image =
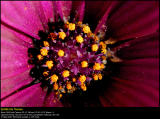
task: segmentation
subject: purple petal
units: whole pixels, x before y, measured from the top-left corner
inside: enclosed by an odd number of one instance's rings
[[[44,92],[40,86],[40,84],[36,84],[34,85],[29,87],[21,91],[20,91],[13,95],[2,101],[1,102],[1,106],[4,107],[41,107],[43,106],[44,98],[46,94],[46,92]]]
[[[50,9],[52,9],[50,2],[46,3],[47,2],[42,2],[40,3],[36,1],[31,1],[33,2],[27,1],[2,1],[2,11],[1,18],[3,22],[22,31],[36,38],[40,38],[35,34],[38,34],[38,30],[43,30],[47,24],[47,19],[53,16],[53,10],[49,10],[52,12],[48,13],[43,13],[46,12],[47,12],[46,7],[48,7]],[[49,14],[50,14],[50,16],[46,16]],[[44,5],[48,5],[49,6],[46,6]],[[45,6],[44,10],[43,8]]]
[[[85,9],[85,1],[73,1],[72,6],[72,11],[75,12],[76,12],[75,18],[79,20],[79,21],[83,21]]]
[[[151,34],[153,35],[135,39],[131,41],[131,45],[128,47],[123,48],[118,51],[119,53],[120,51],[119,57],[120,55],[123,60],[123,61],[120,65],[119,70],[119,74],[114,77],[113,78],[114,82],[112,84],[111,88],[108,89],[105,93],[103,97],[101,95],[100,99],[102,102],[103,106],[119,106],[140,107],[144,107],[149,106],[154,107],[159,105],[159,54],[158,49],[159,51],[158,43],[159,39],[158,33]]]
[[[107,24],[111,30],[112,32],[112,37],[113,37],[119,40],[123,40],[133,38],[139,37],[150,34],[154,33],[155,31],[159,29],[159,12],[158,1],[144,1],[142,2],[132,1],[124,4],[116,10],[114,14],[108,19],[108,23]]]
[[[63,107],[62,103],[58,100],[56,98],[54,93],[52,91],[48,96],[47,94],[44,101],[44,105],[42,106],[47,107]]]
[[[60,16],[63,21],[64,19],[64,22],[68,21],[68,16],[70,16],[70,13],[72,5],[72,1],[57,1],[55,2],[56,8],[56,10],[59,10],[57,11]]]

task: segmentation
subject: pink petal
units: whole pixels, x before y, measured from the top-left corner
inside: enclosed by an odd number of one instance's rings
[[[159,12],[158,1],[145,1],[141,2],[133,1],[129,1],[124,4],[118,9],[115,12],[108,20],[108,23],[107,23],[109,27],[112,32],[112,37],[113,37],[119,40],[123,40],[133,38],[140,37],[146,35],[152,34],[153,33],[157,30],[159,29]]]
[[[45,27],[46,29],[47,21],[50,17],[53,17],[53,12],[51,4],[51,2],[42,2],[40,3],[36,1],[2,1],[2,6],[1,10],[2,10],[1,18],[3,22],[26,33],[33,37],[38,38],[39,38],[38,35],[37,36],[39,30],[43,30]],[[50,11],[46,9],[47,6],[49,10],[50,9]],[[49,11],[49,13],[45,13],[43,12],[48,12]],[[48,15],[49,14],[51,15]]]
[[[79,21],[83,21],[85,9],[85,1],[73,1],[72,6],[72,12],[76,13],[75,18],[79,20]]]
[[[113,76],[114,81],[112,84],[111,88],[105,92],[104,96],[107,100],[107,101],[103,100],[104,106],[108,106],[104,103],[105,101],[108,105],[108,101],[114,106],[137,106],[135,107],[144,106],[156,106],[156,108],[159,104],[159,51],[158,53],[159,48],[158,45],[159,37],[158,33],[154,33],[154,34],[144,37],[135,39],[130,41],[131,42],[129,47],[125,47],[119,50],[118,52],[120,52],[119,56],[123,59],[123,62],[119,64],[119,67],[117,67],[119,73],[114,77]],[[102,97],[99,98],[102,100]]]
[[[94,32],[95,33],[96,33],[100,30],[101,30],[104,25],[106,25],[106,22],[108,18],[108,16],[113,8],[117,5],[118,2],[112,2],[108,5],[107,6],[106,4],[107,8],[104,14],[101,19],[100,19],[98,24]]]
[[[2,72],[0,73],[2,74],[1,77],[2,79],[5,78],[9,77],[14,76],[25,71],[29,69],[28,64],[28,55],[27,51],[29,46],[30,48],[31,44],[28,42],[32,40],[26,37],[13,31],[8,29],[2,25],[2,31],[1,49],[2,52],[1,57],[2,55],[1,64],[2,64],[1,67]]]
[[[36,84],[20,91],[13,95],[2,101],[1,102],[1,106],[4,107],[41,107],[43,106],[43,102],[46,94],[46,92],[44,92],[40,86],[40,84]]]
[[[68,16],[70,16],[70,13],[72,5],[72,1],[56,1],[55,3],[56,9],[62,20],[64,20],[64,22],[68,21]]]
[[[29,77],[29,74],[30,66],[28,66],[28,55],[27,53],[28,47],[31,47],[31,43],[30,45],[31,40],[27,37],[25,37],[25,36],[7,28],[5,26],[1,25],[2,30],[1,31],[1,52],[2,50],[1,57],[1,94],[2,98],[6,96],[12,92],[25,85],[32,81],[31,77]]]
[[[47,95],[46,96],[44,101],[44,105],[42,106],[47,107],[63,107],[62,103],[60,101],[56,99],[55,94],[52,92]]]

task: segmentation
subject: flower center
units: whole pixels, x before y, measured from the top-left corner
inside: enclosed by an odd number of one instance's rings
[[[29,48],[28,52],[29,56],[29,63],[35,66],[30,70],[30,75],[36,80],[42,83],[42,86],[47,87],[52,91],[54,91],[57,97],[61,98],[63,94],[72,93],[76,90],[86,91],[91,81],[95,81],[102,80],[103,74],[103,70],[105,66],[107,55],[107,48],[105,42],[103,42],[101,38],[95,35],[87,24],[82,24],[82,22],[67,23],[59,22],[55,22],[53,23],[51,22],[47,25],[49,26],[49,30],[45,32],[43,31],[39,31],[40,40],[34,39],[33,44],[33,48]]]

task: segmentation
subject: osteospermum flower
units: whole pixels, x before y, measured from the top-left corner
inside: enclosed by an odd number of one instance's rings
[[[159,54],[158,50],[159,12],[158,1],[149,1],[141,2],[135,1],[121,2],[111,1],[107,2],[103,1],[99,2],[90,2],[80,1],[76,2],[68,1],[11,1],[4,1],[2,3],[1,23],[2,33],[1,42],[2,46],[1,75],[1,102],[2,106],[26,107],[57,106],[158,106],[159,96],[159,88],[158,81],[159,71],[158,66]]]

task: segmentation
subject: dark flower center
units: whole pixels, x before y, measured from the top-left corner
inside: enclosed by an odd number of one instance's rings
[[[45,32],[43,31],[39,31],[40,40],[36,39],[33,40],[33,47],[28,49],[29,63],[35,66],[30,70],[30,75],[36,80],[42,83],[42,87],[49,87],[50,91],[54,91],[58,98],[62,98],[62,94],[72,93],[76,90],[86,91],[91,81],[95,81],[102,80],[103,74],[103,70],[105,67],[108,49],[107,50],[106,44],[100,37],[91,32],[90,27],[86,24],[82,24],[82,22],[67,23],[59,22],[51,22],[47,25],[49,26],[49,30]]]

